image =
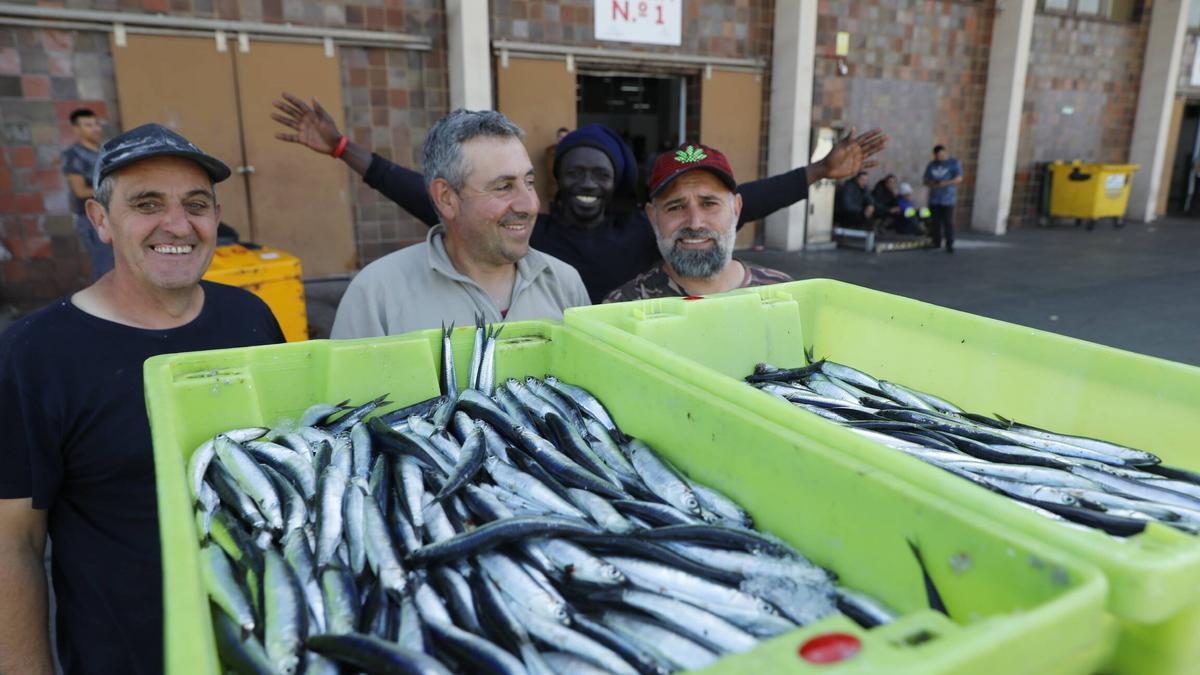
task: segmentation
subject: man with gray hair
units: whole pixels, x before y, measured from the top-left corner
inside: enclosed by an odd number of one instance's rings
[[[448,324],[470,325],[480,313],[486,322],[543,318],[561,319],[564,309],[590,303],[579,274],[564,262],[528,247],[539,205],[533,182],[534,168],[522,142],[523,131],[499,112],[457,110],[441,119],[428,133],[423,148],[424,177],[429,196],[442,222],[431,229],[425,242],[392,253],[366,266],[352,281],[340,303],[331,333],[332,338],[357,338],[390,335]]]
[[[663,153],[655,163],[649,182],[649,202],[644,207],[664,260],[612,292],[604,299],[606,303],[658,297],[709,295],[743,287],[766,285],[790,280],[790,276],[778,271],[733,259],[737,225],[742,208],[742,197],[734,191],[737,187],[731,166],[724,154],[710,147],[697,144],[685,144],[675,150]]]

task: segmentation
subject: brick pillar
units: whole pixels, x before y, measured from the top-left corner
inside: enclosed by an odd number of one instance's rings
[[[992,34],[971,224],[973,230],[999,235],[1005,233],[1011,208],[1020,135],[1022,114],[1036,0],[1008,0],[997,5]]]
[[[488,4],[486,0],[446,0],[450,102],[450,109],[464,108],[474,110],[490,110],[494,108],[492,93]]]
[[[1186,31],[1188,0],[1154,0],[1143,65],[1137,108],[1129,154],[1130,163],[1139,164],[1140,168],[1131,185],[1128,215],[1134,221],[1150,222],[1157,217],[1157,199],[1162,178],[1164,159],[1173,149],[1167,147],[1169,126]]]
[[[774,175],[808,164],[812,116],[817,14],[818,0],[794,0],[775,4],[769,122],[768,173]],[[765,219],[765,241],[768,248],[790,251],[803,249],[808,205],[806,200],[776,213]]]

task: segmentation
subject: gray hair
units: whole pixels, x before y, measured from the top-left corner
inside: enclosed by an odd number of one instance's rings
[[[428,190],[436,178],[444,179],[455,192],[462,188],[471,169],[461,151],[461,145],[477,137],[509,138],[524,139],[524,131],[499,111],[471,111],[463,109],[456,109],[438,121],[426,136],[423,147],[423,161],[425,185]]]
[[[107,209],[109,205],[115,186],[115,175],[111,173],[103,178],[100,183],[94,190],[94,199]]]

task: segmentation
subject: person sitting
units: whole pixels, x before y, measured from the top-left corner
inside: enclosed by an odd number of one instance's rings
[[[649,298],[713,294],[744,287],[766,285],[790,280],[790,276],[778,271],[737,260],[732,257],[739,217],[743,206],[731,166],[724,154],[708,146],[687,144],[663,154],[654,165],[649,186],[649,200],[644,209],[663,259],[605,297],[605,303]]]
[[[368,265],[353,279],[340,303],[331,332],[332,338],[357,338],[390,335],[451,324],[470,325],[479,313],[488,322],[541,318],[560,319],[566,307],[591,304],[579,274],[565,262],[530,248],[529,241],[540,204],[534,188],[533,165],[522,141],[524,132],[500,112],[458,110],[439,120],[426,137],[423,150],[426,189],[442,223],[430,229],[426,242],[390,253]]]
[[[564,135],[556,149],[552,172],[557,188],[546,213],[537,215],[529,245],[574,267],[582,278],[592,302],[599,302],[611,291],[662,259],[647,220],[635,202],[638,167],[632,151],[616,132],[600,124],[589,124]],[[285,91],[282,101],[275,101],[272,118],[295,132],[275,134],[279,140],[302,144],[316,152],[341,158],[372,187],[429,226],[439,221],[419,173],[385,159],[341,135],[329,113],[314,101],[312,105]],[[807,198],[809,186],[820,179],[840,179],[878,164],[870,158],[884,149],[889,139],[879,128],[856,136],[853,131],[832,149],[826,157],[807,166],[737,186],[746,203],[739,223],[752,222]]]
[[[852,179],[844,182],[839,186],[835,195],[835,222],[843,226],[861,229],[872,229],[874,224],[875,207],[873,199],[867,189],[868,181],[866,171],[858,171]]]
[[[895,229],[902,214],[902,210],[898,204],[899,198],[899,189],[898,180],[894,174],[889,174],[876,183],[872,190],[871,195],[875,208],[875,213],[884,228],[889,229]]]
[[[902,183],[899,187],[897,204],[901,210],[899,218],[895,219],[897,233],[909,235],[922,235],[928,231],[928,222],[932,214],[928,207],[916,207],[912,199],[913,189],[909,183]]]

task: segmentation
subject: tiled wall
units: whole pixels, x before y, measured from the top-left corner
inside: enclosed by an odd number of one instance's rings
[[[112,61],[107,33],[0,27],[0,179],[0,240],[14,257],[0,265],[0,305],[35,306],[78,289],[87,283],[87,261],[70,222],[66,184],[59,167],[58,153],[73,140],[66,115],[81,104],[91,107],[108,120],[107,134],[119,133]],[[443,0],[406,0],[388,8],[378,1],[357,3],[298,0],[99,0],[68,3],[71,8],[164,13],[169,15],[382,30],[432,36],[435,44],[432,53],[347,46],[341,50],[345,117],[350,138],[404,164],[415,167],[426,129],[448,109]],[[426,228],[355,179],[354,212],[360,265],[365,264],[406,243],[423,238]]]
[[[934,145],[943,144],[963,163],[965,178],[958,192],[956,220],[961,228],[969,222],[985,91],[992,16],[991,2],[956,0],[877,0],[849,3],[832,0],[820,0],[819,8],[813,126],[857,127],[859,131],[878,126],[890,134],[892,141],[870,179],[872,184],[888,173],[895,173],[902,182],[911,182],[919,201],[925,200],[921,177]],[[848,72],[840,74],[836,55],[836,36],[839,31],[849,32],[849,54],[843,59]]]
[[[1145,12],[1140,23],[1082,19],[1052,14],[1039,14],[1035,17],[1022,118],[1022,124],[1011,216],[1012,225],[1028,225],[1035,221],[1042,181],[1039,163],[1058,159],[1121,163],[1127,161],[1137,103],[1150,12]]]
[[[0,263],[0,303],[39,304],[83,286],[87,282],[85,256],[73,226],[66,183],[59,164],[60,151],[75,140],[67,116],[76,108],[88,106],[110,122],[110,129],[118,126],[113,68],[106,34],[0,27],[0,154],[0,240],[12,255],[12,261]]]

